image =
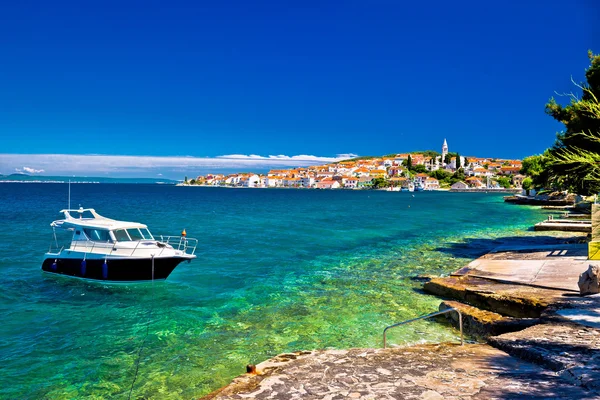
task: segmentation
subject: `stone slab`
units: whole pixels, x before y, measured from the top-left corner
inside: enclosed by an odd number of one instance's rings
[[[309,354],[281,355],[257,366],[258,375],[246,374],[237,378],[228,386],[203,398],[204,400],[247,399],[326,399],[330,400],[345,399],[463,399],[581,399],[592,398],[592,393],[563,380],[533,364],[519,360],[487,345],[478,344],[461,346],[435,345],[388,349],[362,349],[315,351]]]
[[[533,362],[556,372],[562,377],[589,390],[600,390],[600,330],[571,323],[551,323],[536,325],[521,331],[509,333],[489,338],[488,342],[494,346],[512,355],[527,361]]]
[[[567,223],[553,222],[543,221],[545,222],[538,223],[534,225],[534,231],[551,231],[574,232],[579,232],[592,233],[592,226],[590,222],[589,224],[585,223],[580,224],[578,223]]]
[[[538,249],[494,252],[481,257],[473,261],[463,268],[453,274],[457,276],[467,275],[504,282],[541,287],[552,289],[579,292],[579,288],[577,284],[580,274],[587,269],[587,245],[564,245],[562,246],[554,246],[541,251]]]
[[[463,330],[464,334],[471,338],[484,339],[490,336],[499,335],[504,333],[518,331],[539,323],[539,318],[515,318],[503,316],[497,313],[480,309],[455,301],[446,300],[440,304],[439,309],[441,311],[451,308],[458,310],[462,316]],[[445,313],[445,317],[451,321],[452,325],[456,328],[460,328],[459,315],[455,312]]]
[[[558,309],[555,313],[570,321],[586,326],[600,329],[600,294],[588,296],[579,299],[575,299],[569,304],[570,308]]]
[[[448,299],[455,299],[473,306],[508,316],[519,318],[538,318],[548,306],[557,306],[567,299],[566,295],[573,292],[535,287],[519,284],[513,284],[477,277],[470,275],[463,276],[452,276],[444,278],[434,278],[424,284],[423,289],[427,292]]]

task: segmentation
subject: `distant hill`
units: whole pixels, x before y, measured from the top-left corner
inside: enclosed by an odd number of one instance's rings
[[[66,183],[70,181],[73,183],[106,183],[121,184],[125,183],[148,184],[175,184],[179,182],[177,181],[169,179],[147,178],[119,178],[97,177],[76,177],[54,176],[34,176],[25,174],[15,173],[16,174],[4,175],[0,174],[0,182],[32,182],[55,183]]]
[[[381,156],[360,156],[348,159],[342,160],[336,163],[343,162],[348,162],[362,160],[370,160],[372,159],[386,157],[386,158],[393,157],[401,153],[394,153]],[[426,150],[424,151],[413,151],[405,154],[420,154],[426,157],[436,157],[442,154],[438,152],[433,150]],[[455,156],[456,153],[449,153]]]

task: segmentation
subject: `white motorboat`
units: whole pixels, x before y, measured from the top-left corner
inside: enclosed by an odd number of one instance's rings
[[[153,236],[145,224],[115,220],[101,216],[93,209],[63,209],[64,218],[51,223],[54,233],[54,241],[44,259],[42,266],[43,272],[93,280],[121,282],[136,281],[165,280],[182,261],[190,261],[196,257],[195,252],[198,243],[197,239],[188,238],[184,230],[180,236]],[[60,246],[57,237],[57,230],[73,231],[70,245]]]

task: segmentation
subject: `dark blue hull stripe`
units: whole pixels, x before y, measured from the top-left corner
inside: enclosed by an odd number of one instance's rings
[[[43,261],[42,270],[46,272],[88,279],[104,281],[149,281],[153,279],[158,280],[167,278],[180,262],[186,261],[184,258],[155,258],[154,263],[154,277],[152,273],[152,258],[136,259],[109,259],[104,267],[104,260],[87,259],[84,264],[82,259],[58,258],[60,259],[47,259]]]

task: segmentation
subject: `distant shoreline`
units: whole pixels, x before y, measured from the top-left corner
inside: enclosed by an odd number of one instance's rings
[[[392,191],[384,188],[375,189],[369,188],[343,188],[343,187],[331,189],[321,188],[293,187],[255,187],[237,186],[190,184],[179,183],[174,186],[187,187],[200,187],[213,188],[236,189],[252,189],[303,190],[315,190],[328,191],[332,190],[337,191],[367,191],[371,190],[389,192],[419,193],[426,192],[439,192],[462,193],[521,193],[521,189],[510,188],[508,189],[503,188],[499,189],[491,188],[484,188],[480,189],[476,188],[470,189],[459,189],[443,188],[419,191],[412,191],[414,192],[397,190]]]
[[[6,183],[11,184],[13,183],[18,184],[29,184],[33,183],[40,184],[95,184],[150,184],[165,185],[174,186],[178,184],[174,182],[154,182],[150,181],[146,182],[138,181],[133,181],[129,182],[123,181],[124,182],[116,181],[108,181],[104,182],[100,181],[58,181],[36,180],[26,180],[22,181],[6,180],[0,180],[0,184]]]

